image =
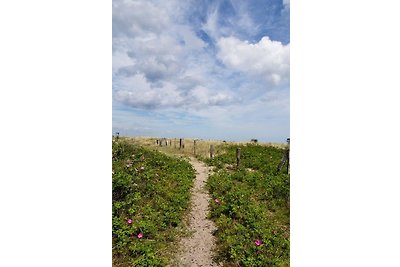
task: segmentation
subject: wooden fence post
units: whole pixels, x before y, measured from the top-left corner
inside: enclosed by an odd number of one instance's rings
[[[290,138],[287,138],[288,147],[287,154],[287,174],[290,174]]]
[[[184,149],[184,140],[182,137],[180,140],[180,149]]]
[[[285,152],[277,169],[276,174],[278,174],[279,173],[286,162],[287,160],[287,168],[286,170],[288,175],[290,172],[290,165],[289,161],[290,155],[290,138],[287,139],[288,146],[287,150]]]
[[[236,157],[237,163],[237,167],[239,167],[240,163],[240,153],[241,149],[239,148],[237,148],[236,151]]]
[[[174,140],[174,148],[176,148],[176,137]]]
[[[287,160],[287,156],[286,151],[282,158],[277,170],[276,173],[277,174],[279,173]]]
[[[213,159],[214,157],[214,145],[211,144],[210,147],[210,158]]]
[[[196,156],[196,140],[194,140],[194,156]]]

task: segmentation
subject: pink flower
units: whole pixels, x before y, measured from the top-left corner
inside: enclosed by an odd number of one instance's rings
[[[132,222],[132,219],[128,219],[127,222],[128,224],[132,224],[133,220]]]
[[[143,236],[143,233],[140,232],[137,236],[140,240]]]
[[[262,241],[258,239],[256,241],[255,239],[255,244],[256,246],[260,246],[262,243]]]
[[[214,200],[215,203],[220,204],[220,200],[217,198],[215,199]]]

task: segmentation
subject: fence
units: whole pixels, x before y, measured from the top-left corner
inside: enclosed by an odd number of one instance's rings
[[[215,141],[199,139],[171,138],[138,138],[132,137],[131,140],[141,145],[152,147],[169,154],[176,154],[184,156],[192,156],[200,158],[212,158],[225,152],[224,146],[228,144],[226,141]],[[286,162],[286,172],[290,175],[290,140],[288,137],[287,141],[287,145],[275,145],[278,147],[285,148],[281,161],[277,167],[276,173],[282,172],[281,171]],[[241,149],[238,147],[236,151],[236,166],[239,167],[241,160]],[[229,142],[231,144],[243,145],[247,143],[241,142],[233,143]],[[252,140],[251,143],[257,143]]]

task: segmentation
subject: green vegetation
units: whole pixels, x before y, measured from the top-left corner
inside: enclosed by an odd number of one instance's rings
[[[210,218],[215,221],[218,229],[215,234],[217,238],[217,260],[225,262],[226,266],[289,266],[289,230],[290,204],[289,199],[290,179],[289,175],[283,172],[275,174],[278,165],[285,151],[276,147],[255,145],[245,145],[237,146],[225,146],[225,153],[205,161],[210,165],[216,166],[214,174],[210,176],[207,184],[212,197],[211,204]],[[241,164],[239,168],[236,167],[236,147],[241,147]]]
[[[190,196],[190,190],[195,174],[190,164],[186,161],[159,153],[130,143],[122,138],[113,141],[112,152],[113,153],[112,206],[113,266],[165,266],[169,262],[167,254],[177,237],[178,228],[189,204]]]

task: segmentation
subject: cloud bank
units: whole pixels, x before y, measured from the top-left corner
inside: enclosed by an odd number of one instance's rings
[[[222,38],[218,40],[218,45],[219,49],[218,56],[225,65],[235,70],[251,74],[257,75],[270,81],[277,85],[278,85],[283,81],[287,81],[289,78],[289,45],[284,45],[277,41],[271,41],[268,36],[264,36],[258,43],[252,44],[246,41],[242,41],[234,37]]]
[[[281,26],[287,17],[289,1],[203,1],[113,0],[113,63],[112,67],[113,83],[113,123],[114,129],[126,127],[127,120],[118,116],[131,116],[140,121],[137,117],[156,116],[161,113],[168,114],[184,114],[192,118],[197,122],[202,121],[209,125],[217,124],[224,125],[251,116],[253,112],[268,112],[276,117],[284,117],[288,122],[289,111],[289,61],[290,45],[287,41],[289,33],[288,25]],[[148,130],[152,126],[141,127],[135,124],[132,129],[144,128]],[[273,40],[272,37],[286,35],[282,40]],[[175,118],[174,123],[180,120]]]

